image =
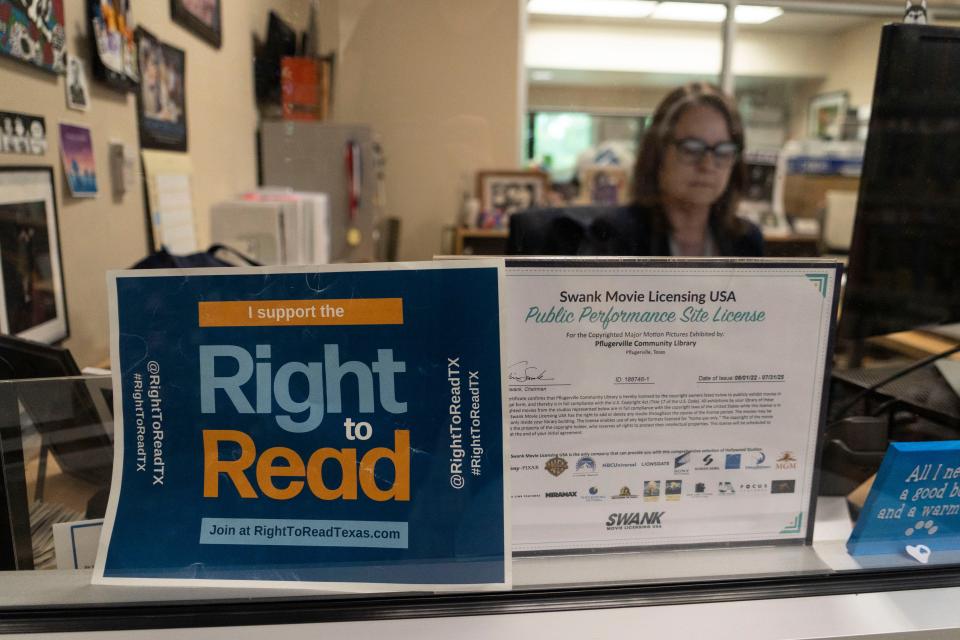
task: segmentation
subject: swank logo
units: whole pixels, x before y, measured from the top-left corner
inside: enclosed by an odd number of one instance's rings
[[[645,512],[611,513],[608,517],[605,524],[608,529],[620,528],[624,529],[651,528],[658,528],[662,527],[662,519],[665,513],[662,511],[656,511],[652,512]]]

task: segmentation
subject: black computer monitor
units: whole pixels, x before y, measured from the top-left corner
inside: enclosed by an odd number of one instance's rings
[[[840,326],[840,337],[859,339],[929,325],[960,322],[960,29],[894,23],[883,28],[876,80]]]
[[[295,30],[272,10],[269,14],[266,40],[261,48],[257,53],[255,61],[255,90],[258,101],[279,103],[281,91],[281,61],[283,57],[297,55],[297,35]]]
[[[0,380],[22,380],[27,379],[80,376],[81,372],[72,355],[67,349],[9,336],[0,335]]]

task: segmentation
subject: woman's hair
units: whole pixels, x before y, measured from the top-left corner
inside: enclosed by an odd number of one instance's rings
[[[695,105],[705,105],[713,108],[723,115],[732,139],[742,151],[744,144],[744,131],[741,117],[735,104],[719,87],[709,83],[696,82],[684,85],[672,91],[660,104],[655,112],[651,126],[643,133],[640,152],[634,168],[633,179],[634,202],[640,206],[651,209],[656,217],[655,222],[662,225],[667,225],[663,210],[659,185],[659,174],[667,146],[671,141],[677,122],[684,111]],[[722,195],[711,207],[711,223],[726,229],[733,229],[737,224],[736,212],[741,195],[746,185],[746,169],[741,153],[734,162],[727,187]]]

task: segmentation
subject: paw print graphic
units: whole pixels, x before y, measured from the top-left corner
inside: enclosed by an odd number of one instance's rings
[[[917,522],[914,526],[908,528],[904,531],[906,536],[911,536],[917,533],[924,531],[929,535],[933,535],[938,531],[938,526],[931,520],[921,521],[923,520]]]

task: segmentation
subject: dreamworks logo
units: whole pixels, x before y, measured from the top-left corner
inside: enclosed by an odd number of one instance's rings
[[[662,527],[662,518],[666,512],[660,511],[646,512],[611,513],[608,517],[605,524],[608,530],[649,529]]]
[[[762,450],[760,451],[753,452],[745,454],[746,462],[746,469],[769,469],[771,465],[767,464],[767,456]]]

